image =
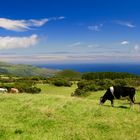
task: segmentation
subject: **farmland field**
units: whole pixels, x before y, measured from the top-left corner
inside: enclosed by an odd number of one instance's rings
[[[0,93],[0,139],[5,140],[140,140],[140,107],[137,105],[130,109],[128,104],[124,101],[115,101],[114,108],[111,107],[109,101],[106,102],[104,106],[98,106],[99,98],[105,91],[93,92],[92,91],[91,95],[85,98],[71,97],[70,94],[75,90],[76,86],[68,87],[57,87],[49,85],[38,85],[42,90],[41,94],[4,94]],[[137,92],[136,100],[140,102],[140,92]]]

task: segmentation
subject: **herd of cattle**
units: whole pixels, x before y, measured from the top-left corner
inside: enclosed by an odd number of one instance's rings
[[[114,100],[117,99],[128,99],[130,102],[131,107],[133,104],[140,104],[140,103],[135,103],[135,88],[131,87],[125,87],[117,86],[113,86],[109,88],[108,88],[105,93],[101,98],[100,96],[100,105],[104,104],[106,100],[110,100],[112,107],[114,106]],[[19,93],[19,90],[16,88],[12,88],[8,90],[5,88],[0,88],[0,93]]]
[[[0,88],[0,93],[19,93],[19,90],[16,88],[11,88],[8,90],[5,88]]]

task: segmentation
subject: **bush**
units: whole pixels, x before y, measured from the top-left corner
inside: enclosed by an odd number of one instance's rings
[[[106,89],[111,86],[114,85],[114,81],[109,79],[104,79],[102,80],[96,80],[96,84],[99,88],[99,90],[103,90]]]
[[[83,81],[85,80],[78,82],[77,85],[79,89],[83,89],[84,88],[88,85],[89,85],[89,81]]]
[[[132,78],[137,78],[139,77],[133,74],[126,73],[120,72],[91,72],[89,73],[85,73],[82,75],[82,79],[88,80],[103,79],[113,79],[111,80],[115,79],[119,79]]]
[[[115,79],[114,82],[115,85],[118,86],[126,86],[127,85],[127,81],[125,80],[119,79]]]
[[[76,96],[85,97],[91,94],[85,90],[79,89],[78,88],[74,91],[75,92],[70,95],[72,96]]]
[[[41,91],[41,89],[36,87],[32,87],[25,89],[25,92],[28,93],[32,93],[33,94],[42,92]]]
[[[84,96],[87,92],[92,91],[105,90],[111,86],[140,86],[140,79],[138,78],[127,78],[123,79],[113,79],[115,80],[107,79],[103,79],[87,80],[83,80],[77,83],[78,88],[75,91],[72,95],[75,96],[81,96],[83,94]]]
[[[72,86],[72,82],[71,82],[67,80],[59,79],[57,79],[53,81],[53,84],[56,86],[64,86],[71,87]]]
[[[34,94],[32,93],[37,93],[41,92],[41,89],[36,87],[33,87],[32,83],[26,83],[22,82],[24,83],[19,83],[5,84],[1,84],[0,87],[4,87],[8,89],[9,92],[12,87],[13,89],[13,87],[18,89],[20,91],[18,92],[24,93],[22,92],[30,93]]]
[[[87,81],[86,80],[78,82],[77,86],[79,87],[77,88],[83,90],[88,91],[95,91],[99,90],[100,87],[98,85],[96,81]]]
[[[104,90],[113,85],[114,85],[114,81],[109,79],[102,79],[102,80],[97,79],[95,80],[83,80],[77,83],[77,85],[78,87],[72,95],[74,96],[78,96],[85,95],[83,96],[87,95],[85,96],[89,95],[89,92],[92,91]]]
[[[77,83],[78,88],[74,91],[74,94],[73,92],[71,96],[83,96],[84,97],[90,95],[90,92],[88,91],[97,91],[99,88],[94,81],[88,81],[84,80]]]

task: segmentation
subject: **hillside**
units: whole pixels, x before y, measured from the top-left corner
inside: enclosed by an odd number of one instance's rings
[[[88,98],[79,98],[71,97],[70,93],[74,91],[75,85],[71,87],[55,87],[51,85],[37,85],[42,89],[42,93],[37,95],[25,94],[12,95],[10,94],[0,94],[0,139],[5,140],[53,140],[134,140],[138,140],[140,137],[140,128],[139,121],[140,115],[139,108],[136,104],[133,109],[129,109],[129,104],[122,104],[126,101],[115,101],[115,108],[110,107],[110,103],[111,102],[107,101],[104,106],[98,106],[99,98],[105,91],[93,92]],[[137,92],[137,102],[140,98],[139,92]]]
[[[42,76],[46,77],[54,75],[54,74],[59,71],[56,70],[44,68],[40,68],[35,66],[30,65],[18,64],[13,64],[2,62],[0,62],[0,74],[4,74],[16,76],[23,76],[27,77],[28,76]]]

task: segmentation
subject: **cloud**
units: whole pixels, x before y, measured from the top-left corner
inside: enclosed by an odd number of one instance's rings
[[[122,26],[125,26],[131,28],[135,28],[136,26],[131,23],[127,21],[124,21],[117,20],[113,21],[113,22]]]
[[[97,31],[95,32],[101,31],[101,29],[103,26],[103,24],[98,24],[100,25],[94,25],[88,26],[88,29],[92,31]]]
[[[60,19],[58,20],[65,19],[65,17],[63,16],[61,16],[57,18]]]
[[[22,31],[26,31],[32,29],[34,27],[40,27],[47,23],[48,22],[54,20],[61,20],[65,18],[66,17],[61,16],[60,17],[46,18],[45,18],[38,20],[34,19],[24,20],[16,20],[4,18],[0,18],[0,28],[3,28],[7,30],[16,31],[20,31],[18,32]]]
[[[61,20],[66,18],[63,16],[59,16],[61,17],[54,17],[48,19],[50,20]]]
[[[122,41],[121,44],[122,45],[128,45],[129,43],[129,42],[125,40],[126,41]]]
[[[99,48],[100,45],[98,44],[87,44],[83,42],[76,42],[67,46],[72,47],[76,47],[89,48]]]
[[[26,23],[30,26],[38,27],[42,26],[50,20],[46,18],[45,19],[37,20],[32,19],[28,21],[25,21],[29,23]]]
[[[0,55],[0,60],[3,61],[18,63],[27,63],[31,64],[32,63],[36,64],[37,63],[41,63],[43,64],[47,62],[48,63],[60,63],[80,63],[99,62],[104,63],[111,62],[115,63],[115,62],[119,63],[124,62],[137,62],[140,60],[140,56],[139,54],[140,50],[140,46],[138,43],[128,50],[116,49],[109,50],[111,49],[92,49],[94,50],[88,49],[86,50],[82,52],[82,53],[78,51],[73,53],[74,52],[69,51],[61,52],[47,52],[49,53],[44,52],[38,53],[34,53],[31,55],[26,53],[26,54],[20,52],[16,54],[14,53],[12,54],[6,50],[4,54],[1,50]],[[99,48],[101,48],[100,46]]]
[[[82,45],[82,43],[80,42],[76,42],[74,43],[69,45],[69,47],[74,47]]]
[[[36,45],[38,43],[39,39],[37,35],[35,34],[32,35],[28,37],[12,37],[8,36],[4,37],[0,37],[0,49],[6,49],[21,48],[25,48]]]
[[[91,48],[97,48],[101,45],[97,44],[90,44],[86,47]]]
[[[10,54],[0,55],[0,60],[3,61],[17,63],[30,63],[28,64],[34,63],[34,64],[38,63],[43,64],[47,62],[48,63],[60,63],[65,63],[65,64],[70,62],[71,63],[79,63],[99,62],[103,63],[110,62],[139,62],[140,58],[140,55],[138,54],[133,55],[131,52],[131,54],[127,53],[115,53],[117,52],[107,54],[107,53],[102,52],[98,54],[68,54],[36,54],[28,55],[12,54],[14,55]]]
[[[136,52],[140,50],[140,47],[137,43],[134,47],[134,49]]]

